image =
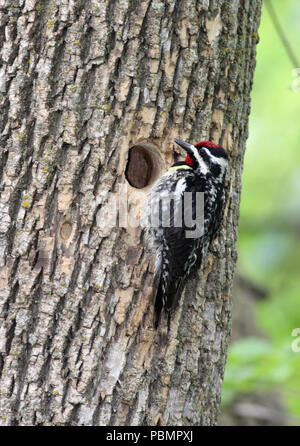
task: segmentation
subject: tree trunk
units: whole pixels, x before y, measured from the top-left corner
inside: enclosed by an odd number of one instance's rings
[[[236,259],[235,243],[237,235],[242,163],[246,138],[261,0],[244,1],[107,0],[0,0],[0,32],[1,54],[0,77],[1,184],[0,221],[0,423],[6,425],[209,425],[216,424],[230,327],[230,290]],[[220,236],[213,244],[198,276],[188,283],[168,332],[163,322],[156,331],[153,325],[153,259],[146,246],[141,228],[127,222],[123,212],[127,202],[131,213],[139,217],[145,202],[145,195],[155,180],[174,160],[173,137],[195,142],[208,138],[223,145],[230,157],[225,217]],[[116,206],[119,218],[114,221]]]

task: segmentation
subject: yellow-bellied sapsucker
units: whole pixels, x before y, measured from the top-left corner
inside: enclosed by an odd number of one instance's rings
[[[187,152],[186,161],[177,162],[157,181],[150,191],[145,212],[148,231],[148,236],[151,246],[156,252],[156,260],[154,277],[155,289],[155,326],[158,326],[161,311],[166,310],[169,320],[171,308],[175,308],[182,292],[187,279],[200,265],[202,259],[206,254],[210,243],[215,237],[222,221],[225,201],[224,184],[228,162],[225,150],[220,146],[208,141],[203,141],[194,145],[175,139],[175,142]]]

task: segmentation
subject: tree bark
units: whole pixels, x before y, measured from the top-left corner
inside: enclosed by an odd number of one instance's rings
[[[230,291],[236,259],[235,241],[237,237],[242,163],[246,138],[261,0],[248,1],[100,0],[0,0],[0,104],[1,158],[0,169],[0,424],[9,425],[214,425],[217,419],[230,325]],[[173,137],[195,142],[208,138],[223,145],[230,157],[225,217],[220,236],[213,244],[199,274],[187,284],[169,332],[162,323],[157,331],[153,326],[153,258],[148,250],[140,227],[108,223],[120,186],[127,186],[127,196],[121,196],[119,208],[127,198],[130,211],[140,216],[150,184],[174,161]],[[147,170],[147,157],[151,157],[151,172],[130,185],[126,179],[135,169],[127,165],[129,149],[135,146],[143,148],[132,159],[137,171]]]

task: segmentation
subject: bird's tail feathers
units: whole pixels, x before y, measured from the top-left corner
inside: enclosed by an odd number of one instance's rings
[[[154,321],[155,328],[157,328],[159,324],[160,317],[163,309],[167,313],[168,319],[168,328],[170,324],[170,316],[173,309],[176,308],[184,287],[184,280],[181,278],[177,278],[175,277],[168,281],[168,283],[166,284],[162,275],[161,274],[159,281],[157,284],[154,301],[154,308],[155,312]]]

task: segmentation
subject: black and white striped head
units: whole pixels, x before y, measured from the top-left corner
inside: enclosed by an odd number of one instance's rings
[[[177,139],[173,140],[188,153],[185,159],[185,163],[195,170],[203,174],[207,174],[209,172],[216,177],[223,176],[226,172],[228,164],[228,160],[227,155],[224,149],[219,145],[213,143],[209,141],[203,141],[194,145]]]

